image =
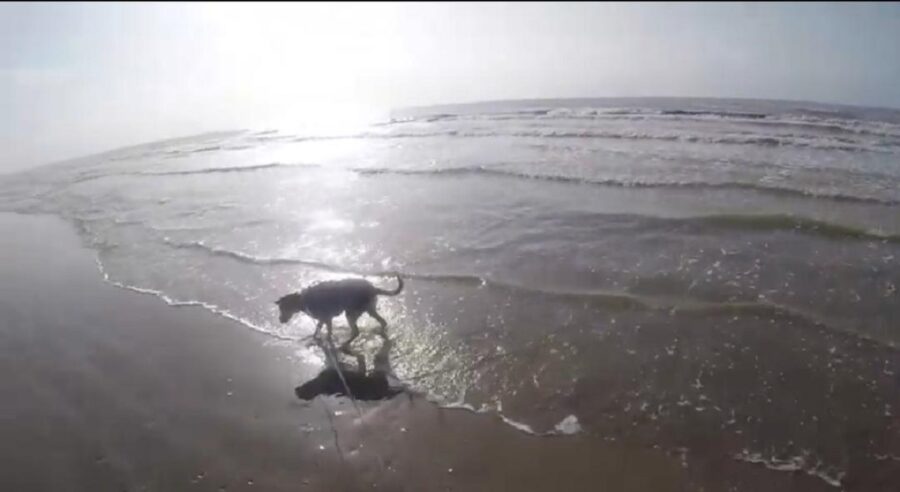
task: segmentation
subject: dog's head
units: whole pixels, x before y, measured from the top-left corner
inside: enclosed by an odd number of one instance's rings
[[[303,307],[302,298],[299,293],[293,293],[282,297],[274,302],[279,308],[279,319],[281,323],[287,323],[297,312],[301,311]]]

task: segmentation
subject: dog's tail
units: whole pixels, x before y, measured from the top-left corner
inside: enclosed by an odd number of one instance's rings
[[[376,289],[377,295],[395,296],[399,294],[402,290],[404,286],[404,283],[400,275],[395,273],[398,283],[397,289],[391,291],[382,289]]]

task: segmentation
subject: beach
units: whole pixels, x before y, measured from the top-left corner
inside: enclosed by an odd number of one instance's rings
[[[534,437],[507,426],[495,415],[441,408],[418,397],[399,396],[386,402],[359,402],[361,415],[347,398],[324,397],[306,404],[292,395],[302,369],[289,344],[270,343],[272,339],[196,307],[173,308],[155,297],[122,290],[102,281],[90,250],[85,249],[69,226],[54,217],[2,214],[2,279],[2,421],[0,489],[23,491],[80,490],[534,490],[714,490],[726,483],[742,483],[747,491],[764,482],[767,490],[830,490],[822,482],[803,474],[787,475],[749,464],[729,463],[725,469],[687,472],[678,456],[624,442],[607,441],[601,436]]]

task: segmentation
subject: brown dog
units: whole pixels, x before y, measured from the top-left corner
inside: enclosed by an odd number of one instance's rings
[[[316,320],[317,324],[314,337],[318,335],[322,326],[326,326],[330,338],[332,334],[332,319],[344,312],[352,331],[351,338],[342,345],[347,346],[360,334],[356,321],[365,312],[379,322],[381,335],[385,336],[386,322],[376,311],[377,295],[396,296],[403,290],[403,280],[397,274],[398,286],[394,291],[379,289],[364,279],[349,279],[321,282],[296,293],[286,295],[274,302],[279,306],[281,323],[286,323],[298,312],[303,312]]]

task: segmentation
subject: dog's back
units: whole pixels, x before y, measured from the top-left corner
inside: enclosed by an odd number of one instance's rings
[[[375,297],[378,291],[371,283],[363,279],[343,279],[334,281],[325,281],[309,287],[303,294],[306,306],[310,314],[317,318],[334,317],[345,311],[362,312],[368,307]]]

